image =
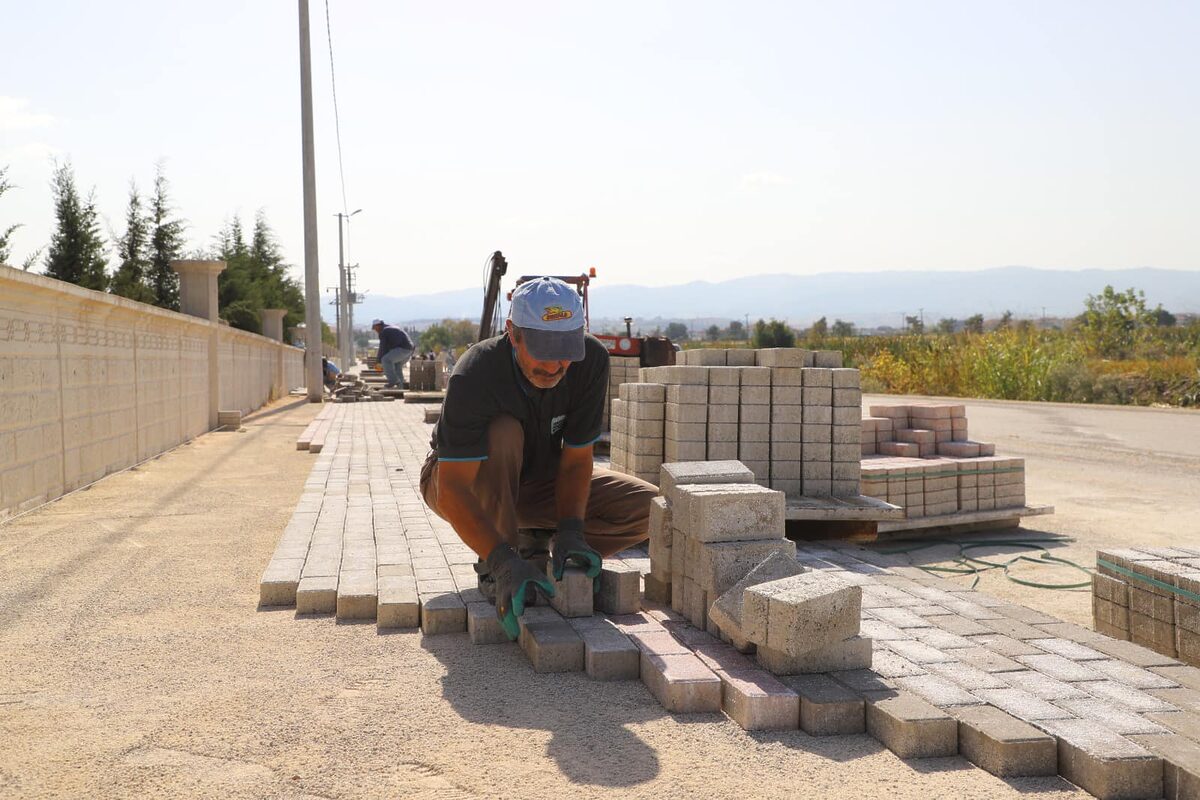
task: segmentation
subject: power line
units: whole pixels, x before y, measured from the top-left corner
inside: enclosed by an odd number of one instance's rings
[[[330,18],[329,0],[325,0],[325,5],[327,32],[327,39],[329,48],[332,94],[335,119],[335,129],[339,167],[339,173],[344,213],[348,211],[346,195],[342,149],[340,134],[340,121],[338,109],[332,40]]]

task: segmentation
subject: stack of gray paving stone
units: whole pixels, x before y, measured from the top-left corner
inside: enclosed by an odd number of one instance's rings
[[[626,357],[610,355],[609,364],[609,381],[607,401],[604,406],[602,426],[604,430],[611,430],[611,407],[612,401],[620,397],[620,385],[626,383],[634,383],[638,381],[639,361],[638,357]]]
[[[795,545],[784,537],[783,494],[754,484],[754,474],[738,461],[716,462],[682,462],[663,465],[659,481],[663,495],[654,512],[656,528],[651,529],[651,574],[659,581],[670,585],[671,608],[685,616],[697,629],[706,630],[709,604],[773,551],[794,555]]]
[[[619,388],[620,396],[611,403],[610,465],[612,469],[653,482],[657,479],[658,471],[663,461],[666,386],[658,383],[624,383]]]
[[[639,372],[641,382],[665,385],[662,462],[738,459],[751,470],[757,483],[799,497],[858,496],[862,429],[858,370],[841,368],[841,352],[783,348],[756,350],[689,350],[684,365],[644,368]],[[629,432],[625,418],[627,406],[613,402],[612,462],[615,469],[645,478],[646,471],[630,465],[637,460],[637,451],[658,448]]]
[[[1114,638],[1128,640],[1192,664],[1200,663],[1200,549],[1183,547],[1105,549],[1097,553],[1097,570],[1093,577],[1093,614],[1096,629]]]
[[[662,372],[662,381],[666,386],[664,417],[664,462],[699,461],[707,458],[708,371],[705,367],[682,366],[667,366],[652,369]]]

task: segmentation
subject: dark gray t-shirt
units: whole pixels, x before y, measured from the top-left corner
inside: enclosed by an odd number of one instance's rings
[[[608,353],[604,345],[590,335],[585,337],[585,359],[571,364],[557,387],[542,390],[533,387],[520,371],[513,348],[505,334],[473,345],[458,363],[448,382],[441,418],[434,428],[431,445],[440,461],[485,460],[488,456],[487,430],[491,420],[501,414],[511,415],[521,423],[524,433],[523,480],[551,479],[556,475],[562,447],[587,447],[601,436],[604,406],[608,389]]]

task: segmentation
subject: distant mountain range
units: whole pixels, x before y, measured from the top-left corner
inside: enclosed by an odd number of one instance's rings
[[[1121,290],[1132,287],[1143,290],[1151,307],[1161,303],[1169,312],[1200,312],[1200,271],[1180,271],[1151,268],[1059,270],[1018,267],[1003,267],[974,271],[897,271],[866,273],[828,273],[812,275],[758,275],[717,282],[700,281],[665,287],[593,284],[590,301],[594,329],[617,323],[625,315],[645,324],[657,319],[685,321],[778,318],[801,327],[822,316],[853,322],[860,327],[901,326],[902,315],[922,312],[928,324],[944,317],[962,318],[978,313],[995,318],[1010,309],[1017,318],[1068,317],[1080,313],[1088,294],[1098,294],[1108,283]],[[482,287],[400,297],[369,294],[355,312],[355,322],[365,325],[375,317],[418,327],[433,320],[456,318],[478,319],[482,305]],[[513,287],[506,279],[504,293]]]

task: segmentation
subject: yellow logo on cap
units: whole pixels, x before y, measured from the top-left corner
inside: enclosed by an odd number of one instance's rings
[[[571,319],[573,316],[573,312],[556,305],[545,307],[544,312],[541,319],[546,322],[553,322]]]

